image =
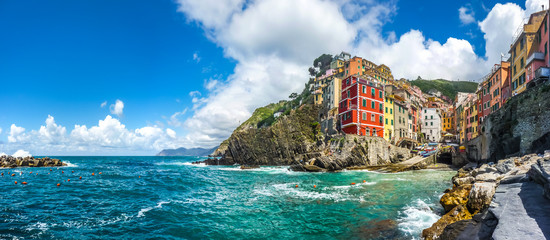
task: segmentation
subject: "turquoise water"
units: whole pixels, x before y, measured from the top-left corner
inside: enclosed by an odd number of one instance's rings
[[[0,177],[0,239],[271,239],[418,239],[422,230],[437,220],[437,213],[442,210],[438,203],[443,190],[450,187],[450,179],[454,173],[449,171],[418,171],[394,174],[383,174],[364,171],[351,171],[335,173],[311,173],[291,172],[285,167],[263,167],[259,169],[243,170],[233,166],[228,167],[193,165],[189,162],[200,159],[193,157],[58,157],[71,166],[60,168],[36,168],[0,169],[4,176]],[[13,178],[7,173],[17,173]],[[29,184],[22,185],[23,180]]]

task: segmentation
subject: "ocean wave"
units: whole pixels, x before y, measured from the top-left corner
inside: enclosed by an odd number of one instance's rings
[[[209,166],[203,163],[195,164],[194,164],[191,162],[156,162],[155,165],[160,166],[185,166],[202,167],[206,167]]]
[[[413,203],[405,207],[402,212],[400,212],[401,217],[398,220],[399,223],[398,226],[401,231],[407,235],[416,238],[420,238],[420,235],[423,229],[425,229],[429,227],[439,219],[439,215],[436,214],[432,209],[432,205],[427,203],[420,199],[416,199]]]
[[[301,199],[310,200],[330,200],[335,202],[350,201],[357,201],[364,202],[365,200],[363,196],[359,196],[359,197],[349,194],[346,188],[352,187],[351,186],[321,187],[313,188],[312,184],[308,187],[295,187],[296,183],[290,184],[276,184],[271,187],[273,188],[267,188],[256,190],[253,192],[267,196],[281,195],[293,197]],[[340,189],[336,187],[341,187]],[[346,189],[345,191],[341,189]]]
[[[63,161],[63,163],[68,164],[64,167],[78,167],[78,165],[72,163],[67,161]]]
[[[164,204],[171,203],[166,201],[160,201],[162,202],[158,202],[156,206],[152,207],[143,208],[138,212],[137,216],[138,218],[146,216],[145,215],[145,213],[150,211],[154,209],[158,209],[162,208],[163,203]]]
[[[271,174],[279,174],[283,173],[287,174],[291,172],[288,167],[262,167],[250,169],[242,169],[239,167],[221,167],[217,169],[219,170],[226,171],[239,171],[258,172],[263,172]]]

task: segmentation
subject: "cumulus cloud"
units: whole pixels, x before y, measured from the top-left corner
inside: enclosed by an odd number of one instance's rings
[[[123,113],[124,103],[120,100],[117,99],[115,103],[110,105],[110,110],[111,114],[114,114],[120,117]]]
[[[6,147],[13,148],[23,147],[32,151],[47,154],[89,154],[93,155],[98,154],[102,155],[109,154],[152,154],[166,148],[173,148],[178,147],[181,143],[176,137],[176,132],[171,129],[164,129],[156,125],[139,128],[133,130],[129,129],[117,119],[107,115],[104,120],[99,120],[97,125],[89,127],[85,125],[76,125],[69,133],[65,127],[59,125],[54,121],[54,117],[49,115],[46,120],[45,125],[36,130],[25,131],[25,129],[12,124],[9,138],[9,143]]]
[[[16,126],[15,124],[12,124],[10,128],[10,134],[8,137],[8,142],[15,142],[25,140],[27,137],[25,133],[25,128]]]
[[[474,12],[472,8],[471,10],[471,6],[467,5],[467,6],[460,7],[458,11],[459,11],[459,18],[462,24],[467,25],[475,22]]]
[[[102,108],[106,106],[107,105],[107,101],[105,101],[101,103],[100,107]]]

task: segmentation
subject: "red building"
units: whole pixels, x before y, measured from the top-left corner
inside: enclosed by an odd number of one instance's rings
[[[342,100],[340,101],[339,114],[342,131],[348,134],[352,134],[384,137],[384,129],[384,87],[371,77],[359,77],[355,75],[346,78],[342,80],[341,91]]]

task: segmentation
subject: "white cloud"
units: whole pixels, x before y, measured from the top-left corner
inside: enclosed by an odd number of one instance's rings
[[[178,11],[185,13],[189,20],[196,21],[202,25],[207,28],[220,28],[226,24],[234,12],[240,11],[243,5],[244,0],[229,0],[225,1],[213,0],[203,0],[199,1],[193,0],[178,0],[179,6]]]
[[[120,100],[117,99],[115,103],[110,105],[110,110],[111,114],[114,114],[120,117],[123,113],[124,103]]]
[[[177,127],[181,127],[182,125],[182,121],[181,123],[178,117],[182,115],[185,115],[188,110],[186,107],[183,111],[174,113],[167,122],[169,125]]]
[[[102,102],[100,106],[101,106],[101,108],[105,107],[107,105],[107,101],[103,101],[105,102]]]
[[[525,16],[527,17],[531,14],[535,12],[542,11],[544,5],[544,9],[546,9],[546,11],[549,7],[549,2],[546,0],[527,0],[525,4],[526,9]]]
[[[25,140],[27,137],[25,133],[25,128],[16,126],[15,124],[12,124],[10,128],[10,134],[8,137],[8,142],[12,142],[11,143]]]
[[[193,60],[197,63],[199,63],[201,59],[196,51],[194,54],[193,52]]]
[[[87,127],[86,125],[75,125],[73,130],[68,133],[66,127],[56,124],[53,116],[49,115],[46,121],[46,125],[39,128],[39,130],[33,130],[26,132],[24,128],[12,124],[9,138],[9,144],[5,145],[9,149],[17,149],[21,148],[28,149],[36,153],[47,154],[59,154],[63,155],[74,154],[94,155],[125,154],[153,154],[163,149],[179,147],[181,144],[181,140],[176,138],[176,133],[171,129],[164,129],[156,125],[152,126],[147,126],[133,130],[129,129],[117,119],[107,115],[104,120],[99,120],[96,126]]]
[[[22,157],[33,156],[27,151],[21,150],[17,150],[16,152],[11,155],[14,157]]]
[[[166,134],[171,138],[175,139],[176,137],[176,132],[173,130],[169,128],[166,129]]]
[[[0,135],[2,132],[2,128],[0,128]]]
[[[48,117],[45,122],[46,122],[46,126],[41,126],[38,132],[39,132],[39,136],[42,141],[46,143],[53,144],[57,144],[63,141],[65,139],[63,139],[66,133],[66,128],[61,126],[58,126],[55,122],[53,117],[49,115],[48,116]]]
[[[6,156],[9,154],[3,153],[5,152],[0,152],[0,157],[2,156]]]
[[[458,11],[459,11],[459,18],[462,24],[467,25],[475,22],[474,12],[471,8],[471,6],[467,6],[460,7]]]

